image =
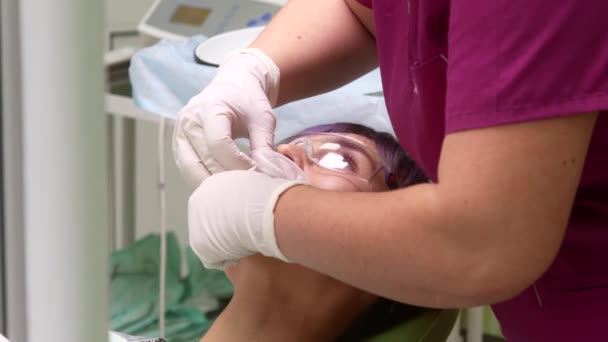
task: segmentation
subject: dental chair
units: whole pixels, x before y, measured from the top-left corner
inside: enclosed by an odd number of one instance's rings
[[[426,342],[439,342],[446,341],[451,332],[458,317],[459,311],[454,309],[448,310],[428,309],[413,319],[399,325],[379,335],[368,340],[368,342],[395,342],[399,341]]]

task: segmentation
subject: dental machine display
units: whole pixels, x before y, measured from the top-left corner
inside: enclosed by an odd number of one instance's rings
[[[268,23],[274,14],[279,10],[280,6],[258,1],[226,0],[156,0],[138,25],[138,30],[147,35],[159,39],[185,40],[190,37],[201,34],[211,37],[221,33],[238,29],[262,26]]]

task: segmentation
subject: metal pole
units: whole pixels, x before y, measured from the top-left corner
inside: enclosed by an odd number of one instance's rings
[[[19,5],[21,38],[23,125],[23,141],[25,224],[25,255],[28,337],[28,341],[54,341],[71,342],[108,340],[108,232],[107,227],[105,125],[103,96],[104,92],[103,59],[103,1],[61,0],[48,1],[20,0]]]
[[[467,337],[466,342],[482,342],[483,336],[483,307],[474,307],[466,310],[467,318]]]
[[[107,148],[107,189],[108,209],[109,251],[114,251],[118,246],[116,235],[117,235],[116,194],[115,149],[115,118],[111,115],[106,115],[106,122]]]
[[[5,259],[5,307],[7,314],[5,318],[5,334],[14,342],[23,342],[27,339],[26,326],[25,263],[23,189],[22,121],[21,112],[21,62],[19,38],[18,1],[0,1],[1,10],[0,27],[2,83],[2,130],[3,204],[3,217],[5,245],[3,251]]]
[[[122,182],[122,232],[121,236],[122,242],[122,248],[135,242],[135,212],[136,208],[135,163],[136,135],[135,120],[130,118],[121,118],[122,124],[122,139],[121,143],[122,153],[122,168],[121,172]]]

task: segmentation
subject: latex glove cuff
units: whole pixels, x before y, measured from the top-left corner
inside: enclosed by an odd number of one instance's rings
[[[257,253],[287,261],[289,260],[280,249],[275,236],[274,211],[280,196],[291,187],[306,184],[304,181],[276,178],[254,171],[226,171],[207,178],[191,196],[188,205],[188,220],[190,243],[193,250],[207,268],[222,268],[228,264],[247,256]]]
[[[283,254],[278,245],[276,238],[274,222],[274,211],[280,197],[284,192],[293,187],[299,185],[306,185],[307,183],[303,181],[289,181],[279,186],[272,194],[268,202],[268,205],[264,213],[262,226],[263,228],[263,237],[259,244],[258,251],[264,255],[280,259],[285,262],[290,262],[287,257]]]

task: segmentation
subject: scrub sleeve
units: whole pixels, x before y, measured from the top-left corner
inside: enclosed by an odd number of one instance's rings
[[[401,144],[430,178],[437,181],[437,167],[443,139],[447,134],[467,130],[553,118],[589,112],[599,112],[565,238],[558,255],[549,269],[535,284],[513,299],[492,306],[505,335],[509,341],[597,341],[605,338],[608,304],[608,134],[608,0],[566,0],[558,2],[545,0],[499,0],[493,1],[463,0],[359,0],[363,5],[371,7],[374,13],[377,48],[387,106],[394,129]]]

